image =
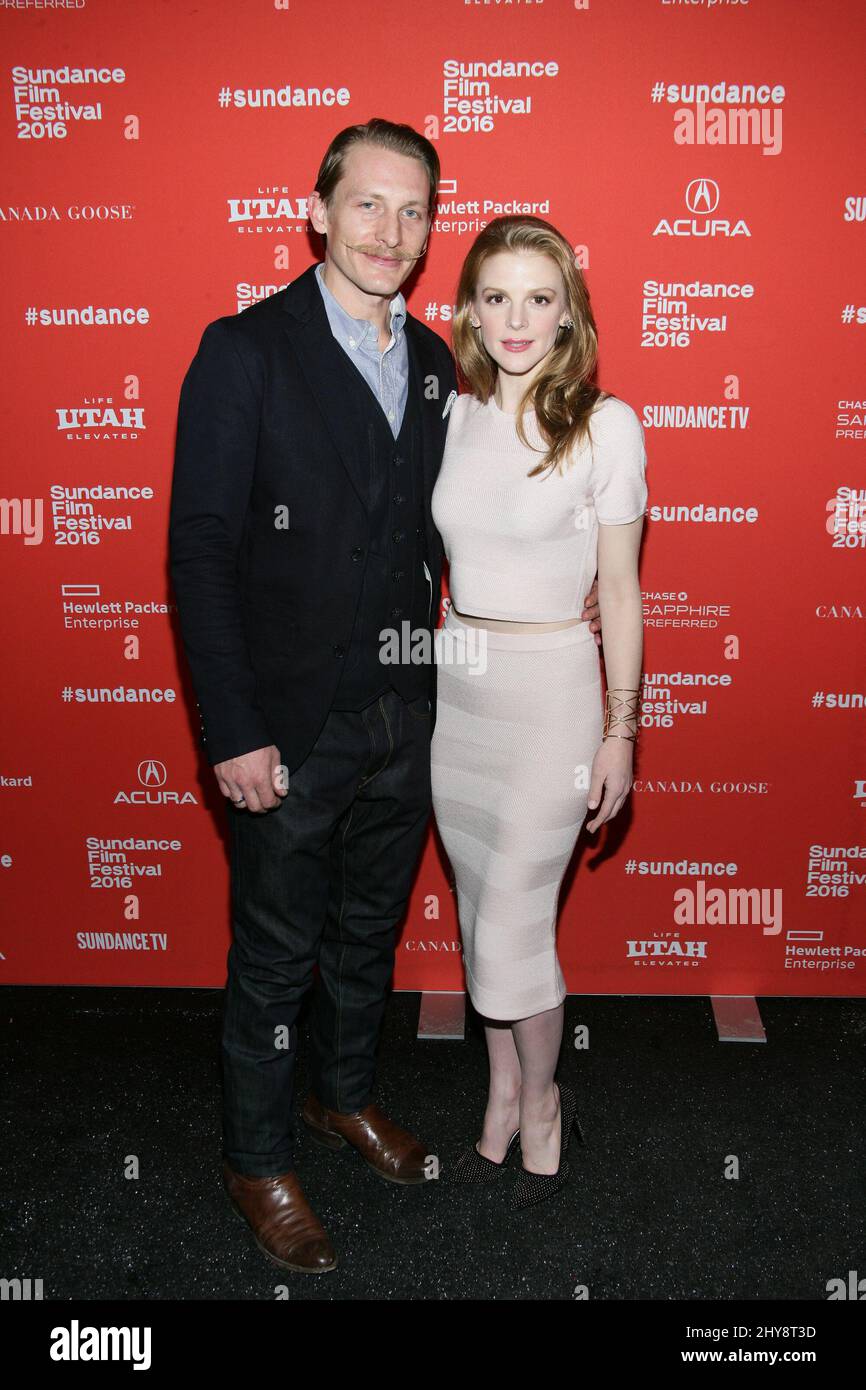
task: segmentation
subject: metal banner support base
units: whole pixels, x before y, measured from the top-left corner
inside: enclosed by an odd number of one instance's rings
[[[754,996],[712,996],[711,1000],[719,1041],[763,1043],[767,1041],[765,1031]]]
[[[465,1040],[465,995],[464,991],[454,992],[441,992],[423,991],[421,1000],[417,1035],[418,1039]]]

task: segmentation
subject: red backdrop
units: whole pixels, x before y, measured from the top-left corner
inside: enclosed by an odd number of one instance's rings
[[[229,936],[228,872],[219,793],[196,744],[197,718],[178,638],[167,568],[167,520],[178,387],[205,324],[287,284],[320,254],[305,205],[326,143],[342,126],[378,115],[409,122],[436,142],[444,169],[437,221],[408,305],[446,337],[458,268],[475,232],[497,212],[534,211],[564,230],[584,265],[601,336],[599,382],[632,404],[646,428],[649,504],[640,575],[645,598],[646,713],[628,812],[579,844],[563,897],[558,948],[572,992],[863,994],[866,764],[863,747],[864,501],[864,50],[866,10],[855,0],[676,3],[660,0],[517,3],[381,0],[373,7],[300,1],[8,0],[0,8],[2,38],[4,436],[2,542],[4,641],[0,977],[8,982],[220,986]],[[398,952],[397,987],[462,988],[454,903],[438,845],[430,836]]]

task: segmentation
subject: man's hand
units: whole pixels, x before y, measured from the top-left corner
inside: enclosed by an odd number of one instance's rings
[[[241,809],[259,812],[271,809],[279,804],[277,798],[285,796],[288,789],[286,769],[280,762],[280,752],[274,744],[213,765],[220,789],[235,805],[240,801]]]
[[[601,646],[601,631],[600,608],[598,601],[598,579],[596,575],[591,589],[585,599],[585,606],[580,618],[589,621],[589,630],[593,635],[597,646]]]

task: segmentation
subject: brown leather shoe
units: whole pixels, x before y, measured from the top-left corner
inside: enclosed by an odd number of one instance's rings
[[[423,1145],[409,1133],[392,1122],[376,1104],[370,1104],[358,1112],[347,1114],[327,1109],[310,1093],[303,1107],[301,1117],[315,1140],[326,1147],[337,1150],[348,1143],[354,1146],[374,1172],[388,1181],[404,1184],[416,1184],[426,1181],[425,1165],[426,1153]]]
[[[294,1272],[319,1274],[334,1269],[337,1264],[337,1257],[323,1228],[307,1201],[295,1172],[291,1171],[276,1176],[252,1177],[238,1174],[223,1160],[224,1185],[236,1214],[250,1225],[259,1248],[277,1264]]]

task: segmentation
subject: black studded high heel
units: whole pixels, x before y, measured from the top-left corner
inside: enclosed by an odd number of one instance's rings
[[[570,1175],[570,1166],[565,1156],[572,1130],[576,1132],[581,1142],[586,1142],[577,1114],[576,1099],[570,1087],[557,1084],[560,1100],[560,1158],[558,1170],[553,1174],[541,1174],[530,1171],[522,1166],[510,1190],[510,1206],[514,1209],[522,1208],[552,1197],[566,1184]]]
[[[498,1163],[487,1158],[478,1151],[477,1144],[459,1156],[450,1172],[450,1182],[455,1183],[481,1183],[494,1181],[504,1175],[519,1138],[519,1129],[511,1136],[502,1161]]]

